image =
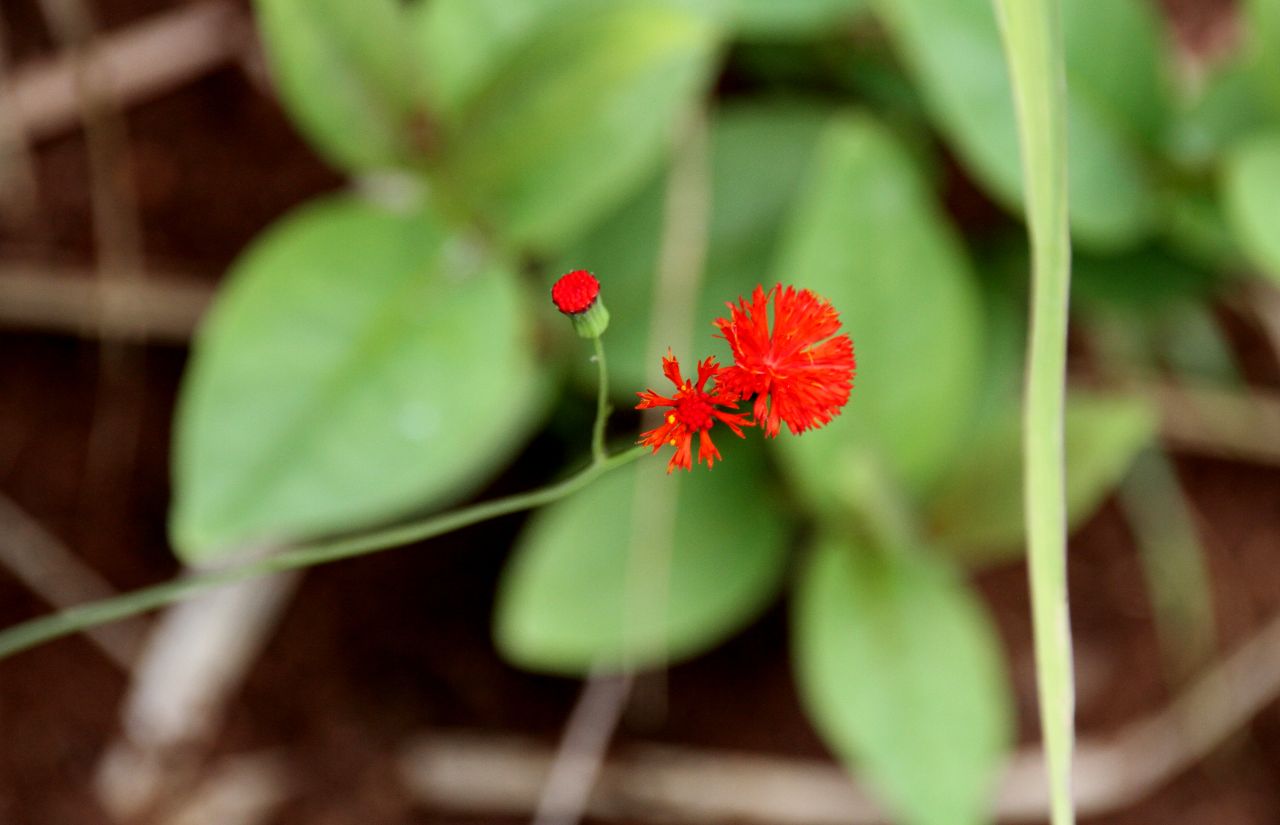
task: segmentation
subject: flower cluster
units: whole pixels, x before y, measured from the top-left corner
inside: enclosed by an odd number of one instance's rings
[[[711,357],[699,363],[696,383],[682,378],[677,360],[669,353],[663,360],[663,373],[677,388],[672,398],[661,396],[651,390],[642,391],[637,409],[670,408],[661,425],[642,434],[639,442],[656,450],[667,444],[676,447],[667,469],[692,469],[692,437],[699,436],[698,463],[705,461],[709,469],[720,456],[709,435],[716,422],[724,423],[736,435],[743,437],[742,428],[759,424],[766,437],[776,437],[783,422],[794,435],[828,424],[848,401],[856,366],[852,341],[847,335],[837,335],[840,325],[838,314],[829,302],[804,289],[776,285],[768,291],[757,285],[749,302],[728,303],[729,317],[715,320],[715,325],[732,350],[734,363],[722,368]],[[738,401],[752,401],[752,420],[735,410]],[[772,329],[769,322],[769,303],[773,305]],[[714,379],[714,389],[706,387]]]
[[[829,302],[808,290],[778,284],[767,291],[757,285],[750,299],[727,304],[730,316],[713,322],[733,353],[733,363],[722,368],[713,357],[698,362],[696,379],[686,379],[670,349],[662,361],[663,374],[677,388],[669,398],[649,389],[639,393],[638,410],[666,408],[661,425],[642,433],[638,443],[658,450],[667,445],[675,448],[666,471],[693,469],[693,436],[698,436],[697,462],[712,467],[721,457],[709,431],[719,422],[740,438],[744,428],[759,426],[767,438],[777,437],[784,422],[794,435],[829,424],[848,401],[856,368],[852,340],[840,333],[839,315]],[[599,299],[600,283],[590,272],[578,270],[563,275],[552,288],[552,300],[559,311],[570,318],[580,336],[598,340],[608,324],[608,313]],[[752,402],[751,414],[737,411],[738,401]],[[772,328],[769,313],[772,304]]]

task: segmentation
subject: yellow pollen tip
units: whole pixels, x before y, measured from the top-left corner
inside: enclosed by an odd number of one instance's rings
[[[676,416],[672,413],[667,416],[666,420],[668,424],[672,424],[676,421]]]
[[[675,446],[677,443],[676,439],[672,438],[668,443],[672,446]]]

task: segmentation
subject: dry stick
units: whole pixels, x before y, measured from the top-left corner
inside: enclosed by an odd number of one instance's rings
[[[268,751],[226,756],[211,768],[208,777],[175,804],[174,808],[158,819],[159,825],[252,825],[272,821],[275,810],[295,792],[296,779],[290,773],[283,753]]]
[[[117,798],[114,803],[121,809],[107,808],[113,822],[146,822],[152,825],[255,825],[270,820],[275,809],[297,791],[297,780],[280,751],[260,751],[225,755],[209,766],[183,764],[176,769],[172,764],[169,770],[182,773],[186,782],[180,792],[172,794],[145,818],[126,817],[127,801]],[[139,763],[135,752],[112,751],[108,753],[95,779],[101,796],[104,781],[117,788],[133,787],[142,795],[152,795],[156,789],[146,787],[146,782],[157,774],[153,766]]]
[[[98,79],[103,96],[121,106],[157,97],[236,59],[246,49],[248,26],[243,15],[232,3],[220,0],[193,3],[98,39],[92,52],[85,56],[84,72]],[[16,112],[15,126],[33,142],[52,137],[78,127],[81,118],[75,58],[65,52],[56,58],[24,67],[11,75],[9,93]]]
[[[735,822],[786,825],[870,825],[888,821],[866,793],[837,766],[828,762],[669,746],[637,745],[624,748],[606,763],[586,810],[590,816],[615,820],[662,818],[690,822]],[[1074,801],[1080,816],[1096,816],[1116,811],[1142,799],[1209,754],[1280,694],[1280,620],[1279,616],[1162,710],[1129,724],[1113,737],[1081,740],[1074,761]],[[398,761],[402,780],[423,805],[478,815],[527,815],[553,758],[546,748],[524,738],[434,731],[407,746]],[[1042,752],[1038,748],[1019,751],[1008,764],[992,804],[995,817],[1006,822],[1044,821],[1049,809]]]
[[[16,114],[16,107],[8,78],[7,28],[0,14],[0,216],[15,226],[24,226],[35,215],[38,187],[34,161],[21,120]]]
[[[632,687],[634,676],[630,673],[593,675],[587,680],[571,714],[557,751],[550,764],[534,814],[534,825],[570,825],[580,819]]]
[[[1161,433],[1173,446],[1187,451],[1266,464],[1280,464],[1280,392],[1255,390],[1245,393],[1199,385],[1152,384],[1141,392],[1154,399],[1161,414]]]
[[[37,522],[7,498],[0,496],[0,562],[18,577],[24,585],[52,606],[61,609],[115,595],[113,588],[92,569],[86,565]],[[116,624],[98,627],[88,631],[89,640],[124,671],[130,669],[141,649],[146,630],[146,622],[140,618],[133,618]]]
[[[214,288],[187,275],[152,273],[145,278],[122,283],[105,283],[92,278],[88,271],[72,268],[3,262],[0,266],[0,327],[24,328],[39,331],[90,335],[111,341],[138,337],[149,342],[186,346],[198,322],[213,300]]]
[[[124,736],[111,745],[97,767],[96,785],[100,799],[117,820],[131,820],[158,805],[186,796],[199,776],[196,769],[209,743],[219,730],[229,697],[240,688],[300,582],[300,570],[241,582],[172,607],[161,618],[135,668],[123,709]]]
[[[84,132],[87,154],[92,229],[98,279],[105,283],[128,285],[142,278],[142,233],[133,186],[134,178],[124,117],[109,91],[110,66],[92,60],[97,48],[96,30],[86,0],[40,0],[39,6],[50,30],[68,58],[72,87]],[[105,340],[99,351],[99,370],[96,382],[93,418],[89,432],[81,508],[90,536],[99,535],[103,520],[125,500],[140,431],[143,366],[118,342]],[[108,309],[101,304],[93,325],[99,326]],[[116,293],[102,292],[104,299]]]

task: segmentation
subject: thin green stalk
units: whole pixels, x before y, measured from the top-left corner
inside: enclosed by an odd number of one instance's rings
[[[597,412],[593,428],[592,445],[592,452],[595,462],[603,461],[607,456],[605,444],[605,433],[607,420],[611,409],[608,400],[608,372],[605,352],[600,335],[592,338],[598,370]]]
[[[264,575],[322,564],[375,552],[431,538],[490,519],[548,504],[572,494],[611,470],[630,463],[645,454],[645,447],[635,446],[629,450],[594,461],[576,474],[547,487],[486,502],[419,521],[362,534],[298,547],[237,566],[188,576],[87,604],[19,624],[0,632],[0,659],[46,642],[102,624],[118,620],[192,597],[209,589]]]
[[[254,577],[336,561],[428,539],[493,518],[549,504],[576,492],[609,471],[632,462],[646,453],[641,445],[611,456],[604,446],[605,423],[609,413],[607,370],[602,342],[596,336],[593,341],[599,368],[599,395],[592,441],[592,462],[579,472],[555,484],[408,523],[293,548],[231,567],[199,573],[79,606],[0,630],[0,659],[60,637],[151,610],[192,597],[204,591]]]
[[[996,0],[1012,82],[1020,137],[1027,222],[1032,246],[1033,270],[1032,308],[1024,414],[1024,493],[1027,517],[1029,565],[1041,723],[1050,785],[1052,824],[1071,825],[1074,821],[1071,787],[1071,766],[1074,743],[1074,688],[1066,573],[1066,532],[1063,430],[1067,318],[1070,274],[1070,249],[1067,203],[1067,152],[1066,85],[1059,0]]]

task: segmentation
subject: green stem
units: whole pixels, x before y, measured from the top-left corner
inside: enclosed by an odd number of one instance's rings
[[[607,455],[605,444],[605,434],[607,419],[610,413],[610,406],[608,402],[608,371],[604,348],[600,335],[592,338],[598,370],[598,386],[596,419],[593,426],[592,447],[592,453],[595,461],[603,461]]]
[[[594,461],[576,474],[558,483],[532,491],[486,502],[412,523],[386,528],[363,534],[298,547],[234,567],[196,574],[87,604],[19,624],[0,632],[0,659],[46,642],[102,624],[125,618],[192,597],[206,590],[259,576],[341,560],[428,539],[490,519],[548,504],[572,494],[611,470],[630,463],[645,454],[645,447],[635,446],[629,450]]]
[[[497,517],[542,506],[571,495],[610,470],[628,464],[645,454],[645,448],[639,445],[610,457],[604,445],[605,422],[609,413],[607,370],[602,342],[598,336],[592,339],[599,368],[599,394],[592,440],[592,462],[581,471],[557,483],[538,489],[479,504],[410,523],[297,547],[235,566],[191,575],[80,606],[15,625],[0,632],[0,659],[52,640],[190,598],[206,590],[265,575],[337,561],[427,539]]]
[[[1068,222],[1066,84],[1059,0],[996,0],[1011,76],[1020,139],[1027,221],[1033,253],[1031,334],[1029,339],[1024,416],[1024,493],[1027,517],[1029,568],[1041,726],[1048,771],[1053,825],[1069,825],[1074,822],[1070,767],[1074,745],[1074,687],[1067,587],[1063,416],[1070,265],[1070,246]]]

